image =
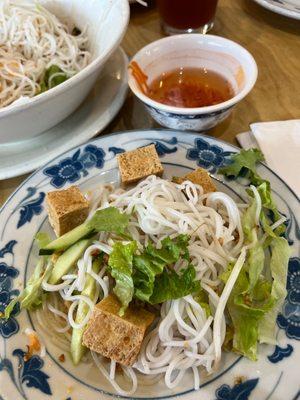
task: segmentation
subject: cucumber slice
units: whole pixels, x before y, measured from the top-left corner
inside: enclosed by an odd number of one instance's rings
[[[93,228],[85,223],[78,226],[72,230],[54,240],[44,247],[40,249],[39,255],[48,255],[54,252],[58,251],[62,251],[68,248],[78,241],[85,238],[93,233]]]
[[[73,329],[72,333],[71,346],[71,354],[74,365],[78,365],[87,348],[82,344],[82,339],[85,327],[79,329]],[[93,299],[95,294],[96,283],[93,277],[88,274],[84,288],[81,294]],[[86,303],[82,301],[79,301],[77,312],[75,320],[76,323],[81,323],[87,314],[88,310],[88,307]],[[92,267],[94,272],[98,273],[100,269],[102,263],[102,259],[96,259],[93,263]]]
[[[82,255],[85,250],[91,243],[91,239],[84,239],[79,241],[69,248],[59,257],[54,265],[52,272],[49,279],[49,284],[56,284],[59,282],[63,275],[67,274],[74,265]]]

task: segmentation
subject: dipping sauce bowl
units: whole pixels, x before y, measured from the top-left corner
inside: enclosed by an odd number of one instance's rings
[[[197,34],[184,34],[164,38],[154,42],[141,49],[133,58],[129,67],[129,85],[134,94],[142,101],[150,114],[160,125],[174,129],[200,131],[206,131],[214,127],[228,117],[234,106],[246,96],[252,90],[257,78],[257,65],[251,54],[244,48],[235,42],[218,36]],[[153,100],[145,88],[137,79],[132,66],[138,66],[146,77],[148,86],[161,75],[177,69],[199,68],[214,72],[226,79],[230,84],[233,90],[233,96],[229,99],[218,104],[199,107],[178,107]]]

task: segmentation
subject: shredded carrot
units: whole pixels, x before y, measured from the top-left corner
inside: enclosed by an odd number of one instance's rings
[[[137,63],[136,61],[132,61],[129,65],[128,68],[131,69],[132,73],[133,76],[140,87],[143,93],[143,94],[147,95],[149,91],[148,84],[147,85],[148,76],[145,74]]]

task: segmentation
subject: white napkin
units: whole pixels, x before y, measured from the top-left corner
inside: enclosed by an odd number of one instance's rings
[[[266,162],[270,168],[274,170],[291,188],[297,195],[300,199],[300,120],[290,120],[286,121],[281,121],[258,123],[250,124],[251,132],[247,132],[237,135],[237,139],[241,146],[247,149],[251,147],[256,147],[261,149],[264,154]]]

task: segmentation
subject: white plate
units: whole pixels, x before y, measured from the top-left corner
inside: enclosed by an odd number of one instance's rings
[[[216,184],[220,189],[234,196],[245,196],[245,188],[241,181],[229,181],[216,173],[218,168],[226,163],[231,153],[239,150],[235,147],[210,137],[178,131],[150,130],[127,132],[104,136],[65,153],[38,170],[22,184],[10,198],[0,212],[0,312],[25,284],[35,265],[38,250],[33,245],[33,238],[39,230],[50,232],[44,201],[45,192],[77,183],[86,191],[101,182],[118,182],[119,177],[116,156],[119,152],[154,143],[164,165],[166,177],[179,176],[198,166],[205,168],[217,179]],[[163,382],[158,382],[153,385],[140,385],[134,398],[151,399],[216,400],[295,400],[299,397],[300,315],[299,202],[297,198],[279,177],[263,164],[259,165],[259,173],[271,182],[274,197],[279,209],[288,219],[287,236],[292,246],[287,285],[288,295],[278,319],[276,330],[278,341],[278,346],[259,346],[259,361],[253,362],[233,354],[223,354],[220,371],[205,378],[201,376],[201,388],[199,392],[194,391],[191,377],[187,375],[175,390],[166,389]],[[106,400],[116,398],[113,388],[92,364],[74,367],[66,353],[66,362],[60,363],[58,358],[62,351],[49,340],[48,334],[39,329],[33,313],[15,311],[13,317],[6,322],[0,319],[0,400]],[[47,347],[47,355],[43,360],[36,354],[27,362],[22,357],[27,341],[23,332],[26,327],[34,327]],[[242,377],[242,383],[236,381],[238,377]]]
[[[76,146],[85,142],[95,136],[105,128],[112,120],[120,109],[124,102],[127,92],[127,71],[128,59],[122,48],[119,48],[110,58],[105,65],[98,79],[94,88],[80,107],[74,113],[59,124],[35,138],[25,141],[0,146],[0,180],[18,176],[30,172],[43,165],[55,157]]]
[[[292,18],[300,20],[300,0],[254,0],[255,2],[268,9],[276,13]]]

